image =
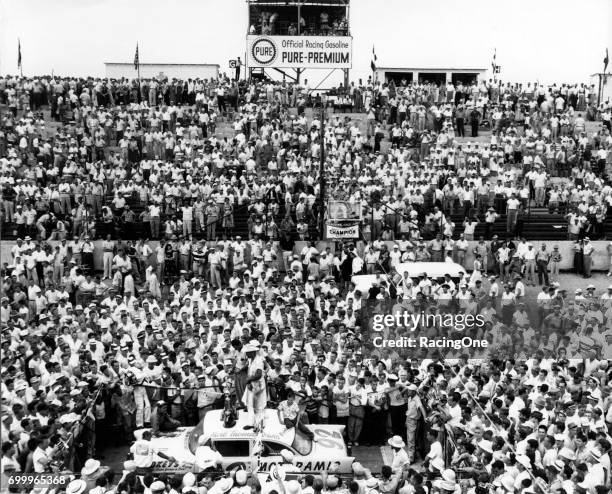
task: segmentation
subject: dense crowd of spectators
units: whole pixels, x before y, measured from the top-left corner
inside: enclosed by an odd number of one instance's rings
[[[522,210],[542,206],[568,215],[576,272],[591,277],[594,238],[605,236],[603,225],[610,203],[610,104],[596,105],[586,87],[483,84],[461,89],[419,83],[405,87],[370,82],[349,88],[356,108],[366,110],[366,132],[353,120],[331,115],[324,124],[304,109],[316,102],[307,86],[216,81],[112,81],[87,78],[0,78],[0,153],[3,231],[14,230],[19,238],[2,265],[2,378],[1,409],[2,471],[45,472],[66,469],[83,474],[66,492],[160,492],[395,493],[453,492],[548,493],[607,492],[610,486],[612,334],[612,285],[603,291],[590,284],[569,294],[559,281],[561,253],[547,242],[528,243],[516,230]],[[136,462],[156,455],[145,434],[119,477],[100,464],[101,455],[115,441],[134,442],[134,430],[146,427],[157,437],[184,425],[194,425],[230,391],[239,403],[255,381],[262,382],[268,405],[289,411],[296,428],[308,423],[345,423],[348,446],[382,445],[391,450],[388,463],[372,473],[357,462],[349,479],[332,473],[289,481],[197,471],[178,478],[138,472]],[[455,350],[417,358],[387,349],[372,349],[368,315],[390,299],[393,311],[482,315],[485,325],[466,327],[467,334],[486,339],[498,353],[469,355]],[[361,241],[316,246],[321,130],[325,135],[325,178],[328,197],[361,205],[363,224]],[[401,276],[396,269],[401,262],[456,260],[465,270],[458,276]],[[485,119],[493,129],[489,143],[465,142],[456,135],[476,111],[476,133]],[[353,275],[382,274],[368,290],[356,290]],[[248,218],[246,238],[235,234],[235,214],[241,208]],[[507,236],[500,239],[492,232],[499,215],[505,215]],[[441,328],[418,328],[431,337],[453,336]],[[587,133],[585,114],[604,123]],[[464,232],[457,236],[453,219],[459,210]],[[526,294],[536,279],[542,290],[534,297]],[[124,240],[144,224],[140,241]],[[234,136],[219,135],[229,125]],[[612,242],[605,253],[612,260]]]
[[[212,240],[234,233],[236,212],[245,235],[278,240],[283,232],[304,239],[318,239],[319,202],[320,112],[307,120],[304,108],[327,98],[311,96],[309,85],[253,84],[217,81],[115,81],[88,79],[0,79],[0,95],[11,111],[4,114],[0,134],[2,205],[0,218],[4,234],[60,239],[76,236],[170,239],[174,234]],[[428,240],[438,232],[449,238],[463,230],[469,240],[477,229],[490,239],[496,223],[505,223],[507,232],[521,235],[526,213],[544,207],[557,214],[570,239],[603,238],[612,197],[609,179],[611,162],[610,104],[592,105],[592,94],[583,88],[501,85],[462,87],[425,85],[402,86],[371,84],[347,88],[356,110],[366,109],[365,133],[357,121],[335,114],[327,118],[325,128],[325,182],[334,198],[362,204],[364,231],[369,238]],[[494,129],[489,143],[456,140],[474,113],[476,132],[484,118]],[[571,103],[587,109],[605,124],[587,134],[585,112],[577,113]],[[218,117],[229,121],[231,136],[215,134]],[[60,126],[45,121],[39,107],[46,103]],[[381,144],[388,139],[392,145],[381,153]]]
[[[295,7],[291,9],[285,9],[281,11],[271,11],[259,9],[251,9],[250,18],[249,34],[267,35],[306,36],[346,36],[350,34],[344,8],[329,11],[325,10],[319,12],[315,15],[309,15],[299,11]]]

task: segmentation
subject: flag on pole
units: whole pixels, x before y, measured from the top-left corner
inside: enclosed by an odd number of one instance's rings
[[[492,70],[494,74],[497,72],[496,57],[496,49],[495,47],[492,63]]]
[[[20,39],[18,37],[18,58],[17,65],[20,70],[22,66],[22,59],[20,43]]]
[[[606,71],[608,66],[609,60],[608,52],[608,48],[606,48],[606,54],[604,60],[603,59],[604,65],[604,71],[603,69],[604,75]]]
[[[371,68],[372,72],[375,72],[376,70],[376,65],[377,57],[375,51],[374,45],[373,44],[372,53]]]
[[[137,44],[134,59],[134,66],[135,70],[138,70],[139,68],[139,53],[138,42]]]

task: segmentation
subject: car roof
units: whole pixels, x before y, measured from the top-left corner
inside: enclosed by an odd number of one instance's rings
[[[236,439],[249,440],[255,438],[255,431],[251,428],[244,429],[252,424],[251,419],[246,411],[242,410],[238,412],[238,416],[235,426],[228,428],[224,427],[222,418],[223,414],[223,410],[211,410],[205,416],[203,420],[203,435],[208,439]],[[264,413],[264,422],[263,439],[277,441],[286,445],[292,444],[295,433],[293,429],[287,429],[280,424],[277,412],[271,409],[266,409]]]

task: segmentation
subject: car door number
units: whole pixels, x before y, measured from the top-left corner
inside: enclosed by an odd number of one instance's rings
[[[329,431],[322,429],[313,429],[318,444],[326,448],[343,449],[344,445],[343,441],[342,434],[336,431]]]

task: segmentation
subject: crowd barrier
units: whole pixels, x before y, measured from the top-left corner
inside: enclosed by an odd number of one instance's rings
[[[560,265],[560,270],[569,270],[573,269],[573,258],[574,260],[573,247],[574,243],[570,241],[537,241],[533,242],[535,250],[539,250],[542,243],[546,243],[548,251],[552,251],[554,245],[558,245],[562,258]],[[594,241],[591,242],[595,249],[592,258],[593,263],[592,268],[593,271],[607,271],[610,266],[610,257],[607,252],[607,248],[610,242],[606,241]],[[12,261],[11,249],[16,245],[16,241],[0,241],[0,262],[4,265],[5,263],[10,265]],[[103,270],[103,259],[102,240],[96,240],[94,243],[94,265],[96,270]],[[473,265],[474,257],[473,250],[478,241],[468,242],[468,248],[465,259],[464,265],[469,271]],[[316,248],[321,252],[330,247],[332,253],[334,253],[339,244],[333,241],[320,241],[315,243]],[[308,243],[304,241],[297,241],[293,251],[297,256]],[[364,244],[362,241],[356,241],[358,252],[363,252]],[[159,241],[152,241],[148,244],[155,250]],[[385,241],[391,251],[395,242],[392,241]],[[48,242],[53,246],[57,244],[57,240]]]

